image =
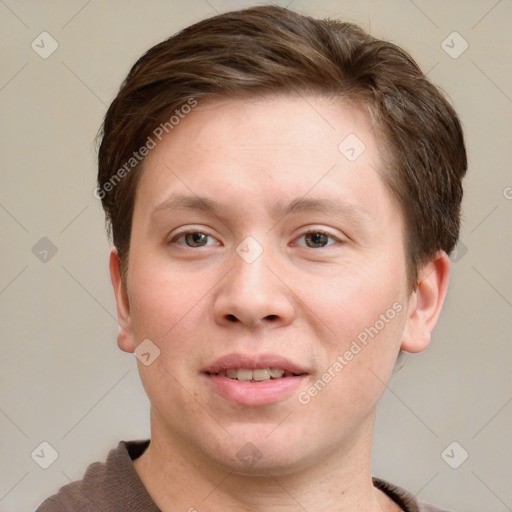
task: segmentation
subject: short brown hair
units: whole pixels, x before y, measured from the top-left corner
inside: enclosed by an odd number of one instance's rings
[[[313,94],[345,99],[367,110],[386,143],[386,168],[382,176],[401,208],[406,226],[405,237],[408,279],[412,290],[416,287],[419,268],[440,249],[450,254],[458,240],[462,194],[462,179],[467,169],[467,158],[461,125],[456,113],[440,91],[430,82],[410,56],[396,45],[372,37],[355,24],[332,20],[320,20],[275,6],[262,6],[221,14],[194,24],[148,50],[133,66],[106,114],[101,133],[102,138],[99,153],[98,188],[113,242],[119,253],[124,275],[128,262],[132,217],[140,164],[133,159],[134,152],[145,145],[157,126],[169,120],[169,116],[191,100],[209,97],[237,97],[282,94]],[[125,163],[131,159],[133,165],[128,169]]]

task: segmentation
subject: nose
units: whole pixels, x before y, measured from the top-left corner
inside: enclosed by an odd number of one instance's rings
[[[265,249],[254,261],[250,258],[244,258],[242,252],[233,254],[230,263],[230,270],[224,279],[220,282],[215,299],[214,310],[214,316],[217,323],[223,325],[242,324],[248,328],[279,327],[290,324],[293,320],[295,313],[294,295],[286,282],[286,277],[280,267],[277,259],[271,257],[270,250]]]

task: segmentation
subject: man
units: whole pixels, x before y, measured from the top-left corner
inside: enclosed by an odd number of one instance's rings
[[[100,510],[139,511],[393,511],[437,511],[441,509],[417,501],[408,491],[371,476],[371,443],[376,407],[400,351],[419,352],[427,348],[447,291],[450,266],[448,255],[457,242],[466,156],[461,126],[454,110],[402,49],[374,38],[352,24],[312,19],[285,9],[266,6],[228,13],[204,20],[150,49],[133,67],[106,115],[100,148],[97,196],[102,200],[113,242],[110,267],[120,327],[118,347],[137,356],[140,376],[151,403],[151,441],[120,443],[104,464],[94,463],[81,481],[66,486],[40,506],[39,512]]]

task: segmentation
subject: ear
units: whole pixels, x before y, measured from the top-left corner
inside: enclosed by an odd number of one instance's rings
[[[411,295],[408,310],[408,314],[401,349],[407,352],[416,353],[425,350],[429,345],[432,331],[437,323],[448,289],[450,268],[450,259],[444,251],[440,251],[421,269],[418,285]]]
[[[120,259],[116,248],[111,249],[109,266],[111,279],[115,298],[119,328],[117,342],[120,349],[126,352],[134,352],[136,347],[131,330],[130,304],[126,286],[122,279],[121,272]]]

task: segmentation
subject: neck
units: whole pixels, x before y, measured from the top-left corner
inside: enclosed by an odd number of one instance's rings
[[[273,470],[263,470],[253,474],[240,474],[227,466],[222,466],[198,453],[191,453],[186,442],[163,435],[152,423],[152,436],[150,445],[144,454],[134,462],[135,468],[149,493],[162,512],[169,512],[177,510],[221,512],[226,510],[284,512],[303,510],[310,512],[375,512],[400,510],[389,498],[373,487],[371,476],[371,435],[373,423],[372,417],[370,425],[347,443],[350,448],[329,451],[317,464],[311,464],[299,471]]]

